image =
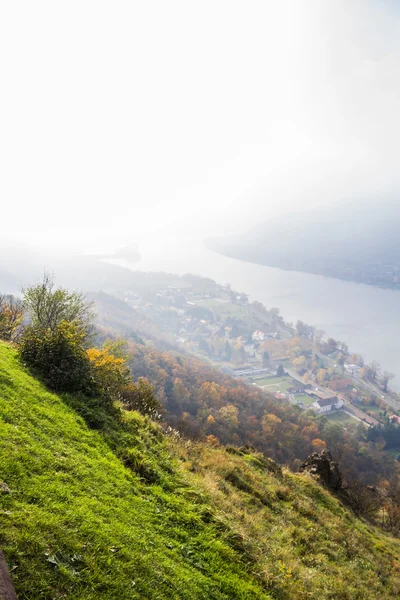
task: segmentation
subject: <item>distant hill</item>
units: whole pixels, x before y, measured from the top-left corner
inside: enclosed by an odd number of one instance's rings
[[[242,260],[290,270],[301,271],[386,287],[400,288],[400,206],[398,202],[380,202],[373,203],[340,205],[330,209],[291,214],[270,220],[239,236],[214,238],[207,240],[207,246],[211,249],[228,256]]]
[[[141,599],[154,600],[268,600],[283,598],[290,600],[339,598],[388,600],[400,596],[399,570],[400,542],[356,518],[337,498],[307,475],[295,475],[250,448],[237,449],[184,441],[172,432],[164,434],[160,426],[136,413],[110,414],[94,432],[84,420],[91,411],[102,410],[81,397],[52,395],[22,367],[14,349],[0,342],[0,508],[2,519],[0,542],[19,598],[67,598],[79,600]]]
[[[105,288],[117,290],[129,289],[136,279],[131,270],[106,262],[104,257],[85,255],[78,255],[64,256],[41,252],[33,248],[2,244],[0,248],[0,292],[15,293],[20,290],[22,286],[32,283],[42,278],[44,271],[56,273],[57,283],[63,286],[84,291],[96,292]],[[133,250],[131,249],[130,261],[133,261]]]

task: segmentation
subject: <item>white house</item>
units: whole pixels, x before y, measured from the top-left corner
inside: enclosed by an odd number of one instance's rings
[[[264,341],[265,337],[265,335],[262,331],[258,330],[257,330],[253,332],[252,337],[253,341]]]
[[[346,371],[354,375],[359,375],[361,368],[359,365],[351,364],[344,364],[344,367]]]
[[[330,412],[333,410],[338,410],[344,406],[344,404],[342,400],[338,398],[326,398],[324,399],[320,399],[312,404],[312,408],[319,414],[325,414]]]

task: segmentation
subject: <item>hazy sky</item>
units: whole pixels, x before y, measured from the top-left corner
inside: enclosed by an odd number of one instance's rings
[[[101,241],[120,242],[179,231],[205,235],[245,228],[270,215],[313,205],[363,198],[373,192],[379,195],[395,194],[399,188],[398,149],[400,134],[400,13],[397,2],[360,0],[254,0],[110,1],[37,2],[2,2],[0,13],[0,160],[1,235],[34,242],[59,244]]]

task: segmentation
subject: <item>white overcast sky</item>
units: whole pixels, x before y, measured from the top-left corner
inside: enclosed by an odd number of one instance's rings
[[[41,2],[2,2],[0,6],[0,215],[2,236],[43,244],[94,243],[101,240],[126,242],[173,231],[207,235],[244,229],[269,216],[299,208],[363,198],[372,192],[383,196],[397,192],[399,184],[400,96],[400,10],[396,1],[343,0],[225,0],[95,1]]]

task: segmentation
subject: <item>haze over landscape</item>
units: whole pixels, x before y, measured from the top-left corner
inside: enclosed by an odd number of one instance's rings
[[[3,220],[12,221],[16,203],[20,208],[18,230],[4,232],[4,236],[51,247],[88,247],[161,236],[172,231],[177,235],[191,229],[205,236],[244,231],[275,215],[338,203],[362,202],[372,194],[380,199],[397,196],[399,181],[397,157],[399,85],[395,75],[399,65],[399,11],[395,2],[295,2],[286,1],[277,3],[206,2],[199,6],[182,2],[120,3],[117,8],[105,3],[70,3],[62,8],[46,1],[20,10],[12,5],[4,6],[1,26],[2,80],[6,93],[2,95],[2,175]]]
[[[400,364],[400,173],[398,156],[400,88],[400,6],[392,0],[171,1],[71,2],[64,4],[42,1],[3,4],[0,15],[0,161],[0,518],[0,600],[67,598],[79,600],[218,600],[387,599],[400,597]]]

